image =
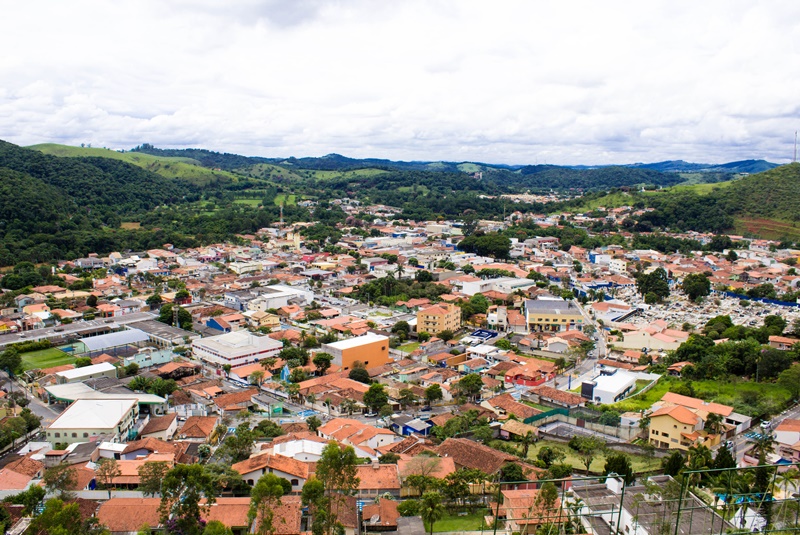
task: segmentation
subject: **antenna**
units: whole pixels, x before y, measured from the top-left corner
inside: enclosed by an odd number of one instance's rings
[[[797,163],[797,143],[798,133],[796,129],[795,133],[794,152],[793,162]]]

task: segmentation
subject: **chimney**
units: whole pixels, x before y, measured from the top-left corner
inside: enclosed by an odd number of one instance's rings
[[[380,467],[380,463],[378,460],[374,460],[372,463],[372,467],[374,470],[378,470]]]

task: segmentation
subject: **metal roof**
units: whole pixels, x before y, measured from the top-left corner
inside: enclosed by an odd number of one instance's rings
[[[137,329],[127,329],[129,330],[120,331],[98,336],[81,338],[80,340],[86,347],[88,351],[99,351],[111,348],[148,341],[149,337],[144,331]]]

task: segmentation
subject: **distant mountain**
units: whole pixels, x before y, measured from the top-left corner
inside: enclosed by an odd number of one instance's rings
[[[730,173],[734,174],[741,173],[759,173],[779,166],[778,165],[764,160],[746,160],[720,164],[689,163],[682,160],[672,160],[663,162],[649,163],[643,163],[631,164],[626,167],[656,170],[663,172],[692,172],[715,173]]]

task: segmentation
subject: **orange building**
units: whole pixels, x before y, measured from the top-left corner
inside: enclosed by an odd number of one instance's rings
[[[389,353],[389,337],[367,332],[367,334],[328,344],[323,344],[320,350],[334,356],[333,364],[340,367],[346,371],[352,368],[354,362],[359,361],[367,368],[381,366],[390,362]]]
[[[424,332],[435,335],[443,331],[448,330],[454,332],[458,331],[461,326],[461,308],[454,304],[441,303],[421,309],[417,312],[417,332],[421,333]]]

